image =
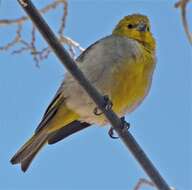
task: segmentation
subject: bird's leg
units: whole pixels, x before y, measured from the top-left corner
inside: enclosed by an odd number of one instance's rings
[[[106,95],[102,98],[104,98],[105,104],[105,108],[106,110],[110,110],[113,106],[113,104],[109,98],[108,95]]]
[[[126,121],[124,116],[122,117],[121,118],[122,126],[122,130],[123,132],[129,130],[130,126],[130,125],[131,124]]]
[[[110,110],[111,109],[113,105],[111,101],[107,95],[105,95],[103,96],[104,102],[104,106],[105,110]],[[94,113],[94,114],[98,116],[103,114],[103,112],[98,109],[100,108],[96,107],[95,106]]]
[[[125,117],[123,117],[121,118],[122,126],[121,124],[122,128],[121,131],[122,129],[122,132],[126,131],[125,132],[130,128],[130,123],[126,122]],[[109,136],[113,139],[115,139],[120,138],[118,136],[114,136],[114,129],[115,128],[111,127],[108,132]]]
[[[111,126],[108,132],[108,135],[113,139],[118,139],[119,137],[114,135],[114,128],[112,127]]]

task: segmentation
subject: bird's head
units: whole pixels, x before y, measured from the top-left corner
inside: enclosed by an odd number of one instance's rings
[[[145,46],[148,50],[153,51],[155,50],[155,39],[154,39],[150,29],[150,23],[148,17],[138,14],[135,14],[124,17],[120,22],[119,22],[113,31],[113,35],[116,35],[125,36],[129,38],[137,41]]]

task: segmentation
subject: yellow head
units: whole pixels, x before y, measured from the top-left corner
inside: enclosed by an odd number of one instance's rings
[[[146,16],[138,14],[135,14],[124,17],[120,22],[119,22],[113,31],[113,35],[116,35],[125,36],[131,39],[136,40],[140,43],[144,45],[149,51],[154,51],[155,49],[155,39],[154,39],[150,30],[150,24],[149,20]]]

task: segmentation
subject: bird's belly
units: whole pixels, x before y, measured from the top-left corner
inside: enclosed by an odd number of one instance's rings
[[[129,64],[123,64],[126,65],[115,70],[110,74],[110,78],[111,82],[105,85],[105,80],[101,79],[102,85],[96,83],[95,87],[104,95],[108,95],[111,100],[112,100],[113,104],[113,109],[120,117],[126,113],[133,111],[139,104],[144,98],[147,94],[151,83],[151,77],[153,69],[151,68],[146,69],[143,64],[133,63],[131,65],[129,61]],[[70,92],[70,97],[67,101],[67,106],[73,110],[81,116],[81,120],[91,123],[97,123],[101,125],[105,124],[107,121],[103,115],[98,116],[94,114],[94,110],[96,106],[92,100],[82,88],[76,83],[73,84],[78,86],[72,88],[75,89],[71,94]]]
[[[114,81],[114,86],[112,89],[111,93],[111,97],[113,104],[113,110],[120,115],[124,115],[126,113],[133,111],[142,101],[147,94],[151,83],[151,74],[146,75],[146,71],[143,64],[134,63],[128,65],[124,64],[125,66],[121,68],[118,72],[115,73]]]

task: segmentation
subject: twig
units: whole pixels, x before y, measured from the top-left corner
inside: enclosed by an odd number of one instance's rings
[[[29,17],[27,16],[22,16],[22,17],[15,19],[4,19],[0,20],[0,26],[13,25],[23,24],[26,20],[29,20]],[[55,9],[58,5],[63,4],[64,4],[64,7],[65,5],[67,10],[67,0],[54,0],[54,1],[38,11],[43,14],[44,14],[50,11],[51,10]],[[25,0],[20,0],[21,3],[25,6],[26,6]],[[66,13],[65,12],[64,16],[67,17],[67,12],[65,9]],[[67,19],[62,19],[65,20]]]
[[[157,189],[156,188],[153,182],[150,181],[146,179],[142,178],[140,178],[135,186],[133,190],[142,190],[140,189],[147,186],[148,187],[152,187],[153,189]],[[170,187],[170,190],[177,190],[173,187]]]
[[[18,28],[17,28],[15,37],[12,41],[1,47],[0,45],[0,51],[5,51],[9,49],[10,48],[15,45],[15,44],[20,42],[21,38],[22,25],[20,24],[18,24]]]
[[[64,1],[63,4],[64,5],[63,9],[64,9],[61,21],[60,27],[58,33],[60,37],[62,37],[64,32],[64,29],[66,24],[66,20],[68,13],[68,5],[67,1]]]
[[[151,187],[155,187],[154,183],[153,183],[150,181],[146,179],[143,178],[139,179],[139,180],[133,190],[139,190],[143,187],[147,186]]]
[[[35,25],[32,25],[31,34],[31,39],[29,42],[23,38],[22,33],[24,27],[22,26],[26,23],[25,22],[29,20],[29,16],[22,16],[22,17],[15,19],[4,19],[0,20],[0,27],[11,25],[15,25],[17,27],[16,34],[13,40],[2,46],[0,46],[0,51],[6,51],[12,48],[16,45],[20,45],[21,47],[12,51],[12,54],[19,54],[28,51],[32,56],[38,67],[39,62],[43,60],[48,58],[48,57],[52,51],[50,48],[46,47],[40,48],[36,46],[36,30],[34,26]],[[77,54],[77,49],[80,53],[81,52],[85,50],[75,41],[68,37],[64,36],[64,29],[65,29],[68,12],[68,5],[67,0],[54,0],[54,1],[38,11],[44,14],[52,10],[56,9],[59,5],[63,5],[63,12],[60,20],[60,24],[58,32],[59,39],[62,44],[67,46],[71,56],[75,58]],[[20,0],[20,3],[24,6],[28,5],[27,4],[24,0]]]
[[[189,0],[180,0],[179,2],[175,3],[175,7],[178,8],[182,9],[181,10],[181,13],[182,21],[186,34],[190,43],[192,44],[192,32],[190,32],[189,26],[187,21],[186,14],[186,10],[187,4],[191,1]]]
[[[148,158],[129,131],[128,131],[124,122],[114,113],[112,109],[106,109],[106,98],[100,95],[98,91],[90,83],[85,77],[82,72],[78,67],[74,60],[70,56],[67,52],[63,47],[48,25],[44,20],[30,0],[25,0],[27,7],[22,7],[26,12],[38,29],[51,48],[52,48],[56,55],[64,66],[65,66],[75,79],[84,89],[92,99],[95,103],[98,108],[102,111],[105,116],[117,133],[126,146],[132,153],[136,159],[140,164],[156,186],[160,190],[170,190],[168,185]],[[19,0],[18,1],[20,4]]]

